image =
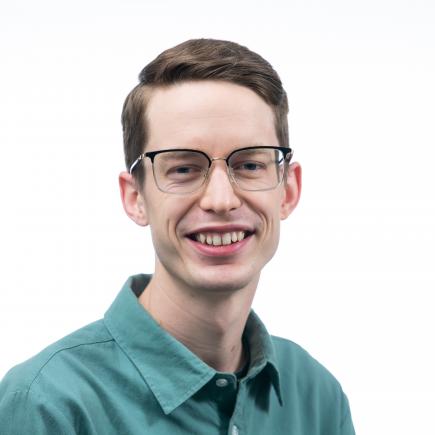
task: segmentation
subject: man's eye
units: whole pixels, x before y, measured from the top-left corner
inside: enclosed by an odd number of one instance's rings
[[[200,167],[195,165],[178,165],[180,166],[175,166],[168,169],[166,173],[167,177],[171,178],[178,177],[176,178],[185,177],[196,177],[202,174],[203,170],[204,169]]]
[[[237,171],[246,171],[250,172],[251,171],[257,171],[264,168],[264,164],[262,164],[258,162],[242,162],[244,163],[237,164],[233,169]]]
[[[192,168],[190,167],[185,166],[183,167],[174,168],[174,170],[173,171],[179,174],[183,174],[192,172]]]

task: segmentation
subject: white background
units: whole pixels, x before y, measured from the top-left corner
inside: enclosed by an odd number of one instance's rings
[[[435,178],[434,174],[435,64],[435,9],[433,1],[266,1],[83,1],[28,1],[2,2],[0,17],[0,147],[1,210],[0,243],[1,266],[0,285],[0,379],[13,364],[17,364],[64,335],[102,316],[129,274],[153,271],[153,253],[148,230],[136,226],[124,215],[119,198],[117,176],[123,165],[120,114],[124,97],[137,82],[138,72],[162,50],[195,36],[235,40],[262,54],[278,71],[290,98],[290,142],[303,169],[303,195],[297,210],[282,226],[282,241],[276,257],[265,269],[253,306],[273,334],[292,339],[303,346],[338,378],[349,398],[357,434],[435,434],[434,408],[435,402],[434,306]]]

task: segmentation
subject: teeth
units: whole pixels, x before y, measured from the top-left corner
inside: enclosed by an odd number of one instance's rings
[[[197,233],[195,236],[196,241],[200,242],[200,243],[214,246],[229,245],[229,244],[241,241],[245,238],[245,231],[239,231],[237,232],[232,232],[217,234],[219,233]]]
[[[222,243],[223,245],[227,245],[231,244],[231,234],[229,233],[225,233],[222,237]]]

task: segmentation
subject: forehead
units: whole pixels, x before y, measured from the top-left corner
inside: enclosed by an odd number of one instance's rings
[[[191,148],[200,149],[210,152],[224,149],[228,151],[239,147],[257,145],[278,145],[275,128],[274,115],[271,107],[254,92],[246,87],[231,83],[214,81],[197,81],[178,84],[156,89],[151,96],[147,109],[147,119],[149,130],[147,150],[155,150],[169,148]]]

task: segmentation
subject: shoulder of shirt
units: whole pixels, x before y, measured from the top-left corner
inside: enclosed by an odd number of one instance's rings
[[[324,366],[299,345],[285,338],[275,336],[271,336],[275,351],[280,373],[286,377],[298,382],[298,384],[301,388],[312,389],[321,389],[324,393],[341,396],[343,392],[340,384],[333,374]]]
[[[0,383],[0,397],[9,393],[29,393],[37,382],[38,378],[43,374],[56,377],[54,366],[63,365],[68,365],[65,361],[74,351],[81,347],[90,346],[97,346],[114,340],[106,328],[102,319],[89,324],[53,343],[31,358],[15,366],[8,371]]]

